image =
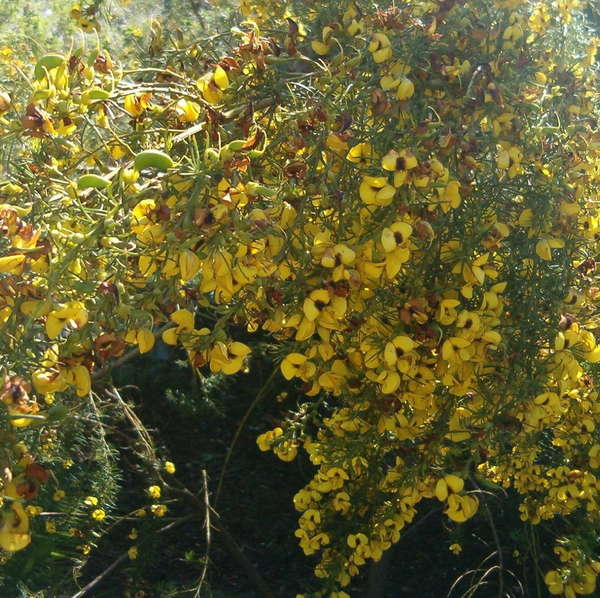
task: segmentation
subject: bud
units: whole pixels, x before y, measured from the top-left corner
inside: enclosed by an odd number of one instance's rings
[[[0,91],[0,114],[7,112],[10,109],[11,105],[11,99],[9,95],[5,92],[4,91]]]

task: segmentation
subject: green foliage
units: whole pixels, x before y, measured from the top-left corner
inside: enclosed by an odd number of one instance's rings
[[[0,8],[2,81],[12,91],[2,110],[3,210],[0,345],[7,368],[2,407],[4,523],[14,522],[16,501],[30,508],[33,543],[6,556],[0,577],[1,596],[69,597],[91,580],[93,596],[256,596],[265,578],[277,596],[299,591],[343,598],[379,575],[406,595],[440,596],[456,581],[449,595],[541,595],[544,574],[551,591],[587,593],[595,578],[599,546],[595,493],[577,485],[595,479],[598,439],[594,383],[599,355],[595,261],[598,220],[592,196],[597,187],[597,97],[593,88],[593,44],[584,42],[599,21],[594,5],[571,20],[567,1],[545,22],[544,6],[499,0],[481,17],[467,4],[422,2],[378,12],[373,2],[314,3],[304,19],[305,4],[242,1],[243,16],[258,19],[231,30],[239,15],[228,6],[213,8],[199,0],[160,3],[92,2],[76,7],[11,3]],[[387,548],[394,557],[383,574],[377,564]],[[308,559],[301,559],[291,532],[298,517],[297,535]],[[32,55],[61,52],[32,66]],[[431,559],[440,564],[439,575],[428,575]],[[14,525],[2,537],[22,540]],[[556,46],[555,63],[548,57],[548,39]],[[27,245],[35,229],[46,235]]]

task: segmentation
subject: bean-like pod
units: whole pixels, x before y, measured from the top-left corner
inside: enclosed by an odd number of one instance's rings
[[[42,79],[46,74],[46,72],[63,64],[65,60],[65,57],[59,54],[47,54],[39,59],[36,64],[34,68],[34,75],[35,79]]]
[[[245,186],[245,190],[248,194],[262,196],[271,197],[277,194],[277,191],[273,189],[260,184],[255,182],[248,182]]]
[[[77,188],[80,190],[88,189],[89,188],[102,189],[107,187],[111,184],[110,180],[104,177],[94,174],[85,174],[80,177],[77,181]]]
[[[136,155],[134,159],[134,166],[135,170],[140,171],[147,168],[153,168],[165,171],[174,166],[174,162],[170,156],[164,152],[159,150],[144,150]]]
[[[245,139],[238,139],[232,141],[228,143],[226,147],[230,150],[235,152],[243,150],[245,145],[247,143]]]
[[[84,91],[81,98],[83,104],[88,104],[92,101],[103,101],[109,99],[111,95],[109,91],[99,88],[94,88]]]
[[[207,166],[214,166],[218,164],[220,155],[218,151],[214,148],[207,148],[204,152],[204,161]]]

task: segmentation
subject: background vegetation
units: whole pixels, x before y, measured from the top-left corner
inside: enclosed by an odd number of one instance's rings
[[[227,598],[291,596],[320,588],[312,573],[318,557],[303,555],[293,534],[298,518],[293,496],[314,477],[316,468],[304,452],[289,464],[259,450],[255,439],[266,431],[302,419],[303,392],[279,374],[282,355],[271,349],[266,335],[253,340],[242,325],[233,326],[236,340],[254,344],[247,370],[230,377],[217,373],[198,377],[190,370],[187,352],[158,340],[152,351],[124,360],[98,379],[93,398],[80,406],[74,418],[57,411],[51,417],[62,418],[60,442],[50,429],[38,438],[40,454],[63,468],[54,468],[50,482],[40,489],[39,504],[56,504],[56,513],[45,507],[44,526],[27,550],[5,556],[0,575],[1,597],[78,597],[82,587],[88,596],[140,598],[175,596]],[[590,558],[599,556],[600,530],[585,527],[585,514],[579,513],[566,523],[561,517],[535,525],[518,517],[522,498],[489,481],[487,506],[462,525],[450,525],[433,495],[422,502],[418,517],[383,559],[364,568],[347,589],[352,595],[436,597],[445,596],[548,596],[543,576],[553,565],[552,543],[566,528],[576,528]],[[182,69],[198,63],[215,64],[214,57],[235,47],[229,31],[251,12],[235,3],[182,0],[116,2],[112,0],[68,7],[60,0],[30,1],[0,4],[0,83],[3,88],[27,87],[36,58],[51,51],[65,53],[75,46],[100,47],[123,69],[153,67],[176,56]],[[149,516],[152,487],[166,481],[168,514],[160,517]],[[580,23],[587,36],[600,33],[600,10],[590,2]],[[301,103],[323,92],[298,85],[293,99]],[[554,449],[550,435],[539,439],[545,461],[552,462]],[[92,516],[96,499],[107,516],[96,523]],[[318,417],[330,416],[334,407],[324,402]],[[196,42],[209,53],[185,53]],[[497,575],[493,565],[499,558],[504,577]],[[266,26],[265,35],[287,35]],[[58,500],[53,496],[59,486],[66,495]],[[271,2],[266,10],[280,10],[279,2]],[[54,533],[53,521],[59,522],[61,533]],[[468,457],[458,454],[455,462],[466,462]],[[167,463],[173,463],[176,471],[170,474]],[[23,76],[15,85],[15,71]],[[13,177],[7,168],[2,177]]]

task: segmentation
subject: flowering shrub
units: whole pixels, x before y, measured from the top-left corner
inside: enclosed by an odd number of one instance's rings
[[[194,372],[232,375],[251,367],[252,346],[238,337],[240,329],[269,334],[285,379],[298,382],[307,398],[294,416],[258,437],[258,446],[289,462],[303,449],[315,467],[314,478],[295,495],[299,543],[306,555],[319,554],[315,572],[326,596],[340,596],[364,563],[379,560],[413,521],[422,500],[436,501],[449,520],[461,524],[476,514],[485,498],[480,486],[509,489],[520,497],[520,518],[533,524],[556,518],[558,563],[544,578],[550,593],[569,597],[594,593],[600,565],[584,536],[587,529],[598,529],[600,441],[594,366],[600,359],[596,258],[599,221],[600,146],[595,58],[600,41],[586,34],[582,2],[418,1],[377,11],[368,0],[296,3],[240,2],[247,21],[232,30],[232,51],[218,58],[207,41],[166,51],[156,28],[151,63],[127,73],[102,47],[42,56],[30,71],[30,88],[5,90],[1,97],[5,176],[0,191],[0,311],[5,433],[2,549],[14,553],[31,543],[30,508],[50,468],[39,464],[39,437],[53,430],[59,446],[64,418],[75,415],[113,364],[133,352],[152,351],[157,339],[184,348]],[[90,517],[101,522],[107,512],[93,503]],[[145,493],[158,501],[162,487],[152,484]],[[154,503],[152,513],[163,516],[167,506]]]

